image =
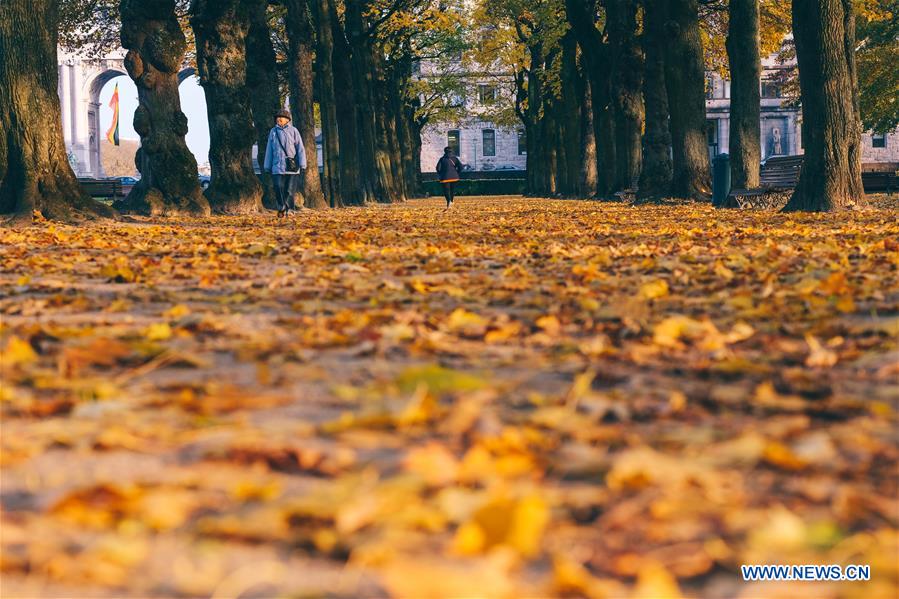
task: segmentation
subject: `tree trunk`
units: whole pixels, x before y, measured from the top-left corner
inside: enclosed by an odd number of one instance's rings
[[[567,196],[574,196],[579,194],[582,162],[580,157],[582,149],[581,134],[581,108],[579,91],[583,88],[580,79],[580,73],[577,67],[577,42],[573,34],[569,32],[562,39],[562,62],[561,71],[563,91],[560,100],[560,108],[562,112],[560,121],[561,131],[561,138],[564,158],[562,170],[564,174],[561,192]]]
[[[581,50],[590,86],[592,114],[597,162],[597,196],[606,197],[611,193],[615,176],[615,152],[614,119],[611,113],[611,101],[609,81],[610,77],[608,47],[603,41],[601,32],[596,27],[596,17],[595,0],[566,0],[565,4],[568,21],[576,37]]]
[[[262,187],[253,169],[252,148],[256,135],[252,119],[251,105],[247,83],[246,40],[249,28],[248,0],[193,0],[191,7],[191,24],[196,38],[198,70],[206,98],[210,135],[210,161],[212,172],[210,185],[205,194],[213,209],[220,212],[240,214],[256,213],[262,210]]]
[[[859,115],[855,47],[854,15],[851,0],[793,0],[792,19],[799,71],[803,117],[802,132],[805,154],[797,186],[784,211],[831,211],[856,207],[864,203],[860,161],[861,147],[860,143],[861,129]]]
[[[581,107],[581,175],[578,194],[582,197],[591,197],[595,195],[597,190],[597,166],[595,128],[594,129],[591,89],[588,81],[581,76],[578,97],[582,98]]]
[[[340,90],[344,101],[338,102],[336,108],[340,153],[340,196],[345,205],[359,206],[374,200],[363,182],[361,162],[359,123],[357,116],[357,104],[353,101],[345,101],[356,97],[350,62],[351,51],[338,18],[335,2],[330,2],[330,12],[334,44],[333,55],[334,90]]]
[[[670,195],[676,198],[707,200],[711,191],[710,176],[710,165],[706,134],[704,58],[699,26],[697,0],[667,0],[667,21],[665,25],[665,75],[669,109],[673,159],[673,174]]]
[[[135,161],[142,177],[124,200],[115,204],[118,210],[155,215],[172,215],[186,213],[210,215],[210,207],[199,186],[196,159],[186,145],[185,136],[188,130],[187,119],[180,107],[178,72],[181,68],[186,50],[186,40],[176,17],[174,0],[147,3],[140,0],[124,0],[119,4],[122,21],[121,42],[128,52],[125,58],[125,65],[138,90],[139,105],[134,114],[134,128],[141,137],[141,145]]]
[[[671,188],[672,172],[668,101],[665,80],[664,65],[666,49],[664,44],[665,0],[644,0],[644,27],[643,42],[645,57],[644,97],[646,121],[645,132],[643,140],[643,158],[638,190],[638,198],[663,198]]]
[[[726,43],[731,79],[729,154],[732,187],[739,189],[750,189],[759,187],[760,155],[760,78],[761,72],[759,26],[759,0],[729,0],[729,25]]]
[[[359,127],[361,177],[367,198],[372,201],[388,203],[392,201],[391,192],[392,187],[390,162],[387,153],[387,148],[379,147],[378,140],[377,109],[382,104],[382,99],[375,100],[373,83],[376,75],[383,76],[374,59],[372,45],[373,41],[368,35],[364,15],[368,8],[367,0],[345,0],[345,25],[347,41],[351,49],[350,60],[351,71],[356,103],[358,107],[357,116]]]
[[[299,130],[305,146],[308,167],[305,172],[302,191],[305,207],[315,209],[327,208],[330,204],[324,199],[318,167],[315,137],[313,78],[313,62],[314,46],[311,8],[308,0],[287,0],[287,32],[289,40],[289,82],[291,93],[290,105],[295,127]]]
[[[10,214],[12,224],[31,224],[34,212],[39,212],[44,218],[71,221],[94,216],[112,216],[116,213],[110,208],[89,198],[79,186],[68,160],[63,137],[58,89],[57,43],[58,19],[57,2],[50,0],[3,0],[0,4],[0,214]]]
[[[636,185],[641,169],[641,138],[644,121],[644,112],[642,92],[642,54],[637,38],[637,4],[635,0],[609,0],[605,2],[612,63],[611,93],[615,117],[615,134],[616,158],[614,190],[631,189]]]
[[[281,106],[276,60],[267,13],[268,0],[249,0],[249,28],[246,43],[247,65],[247,86],[249,90],[257,148],[257,164],[263,191],[263,205],[270,209],[278,209],[271,177],[263,171],[264,161],[269,133],[274,124],[274,116]]]
[[[320,111],[322,124],[324,180],[323,188],[331,207],[337,207],[342,205],[340,194],[341,183],[339,162],[340,158],[340,149],[336,106],[337,102],[334,84],[333,65],[333,52],[334,44],[330,10],[330,0],[313,0],[312,4],[317,35],[316,58],[315,64],[318,76],[317,80]]]

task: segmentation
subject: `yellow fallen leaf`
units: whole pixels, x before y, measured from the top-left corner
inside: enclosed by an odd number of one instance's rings
[[[30,343],[15,336],[11,336],[0,354],[0,366],[7,367],[28,363],[37,360],[38,356],[30,344]]]
[[[666,296],[669,294],[669,287],[667,281],[663,279],[659,279],[644,284],[640,287],[639,294],[642,297],[646,299],[654,299]]]

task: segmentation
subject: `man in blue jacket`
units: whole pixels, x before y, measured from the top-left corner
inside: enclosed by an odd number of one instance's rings
[[[295,208],[294,200],[295,180],[307,167],[307,161],[303,141],[299,131],[290,124],[291,116],[289,110],[283,109],[276,114],[276,126],[271,129],[267,142],[264,163],[264,169],[266,173],[271,173],[276,196],[279,218],[289,215]]]

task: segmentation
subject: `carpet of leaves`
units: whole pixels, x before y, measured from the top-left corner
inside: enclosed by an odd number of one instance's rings
[[[463,198],[448,212],[436,201],[300,214],[289,223],[268,217],[95,223],[77,227],[48,224],[0,232],[0,347],[2,351],[2,572],[4,596],[328,597],[895,597],[898,590],[899,227],[895,207],[830,216],[545,200]],[[758,563],[871,564],[871,582],[745,583],[738,566]]]

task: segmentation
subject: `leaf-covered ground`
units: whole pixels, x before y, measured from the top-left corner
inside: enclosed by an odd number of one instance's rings
[[[301,214],[288,224],[267,217],[35,227],[0,231],[0,314],[2,318],[2,596],[427,597],[897,597],[899,329],[899,231],[896,208],[837,215],[803,215],[546,200],[463,198],[447,213],[437,201]],[[740,576],[741,563],[871,564],[871,582],[745,583]]]

